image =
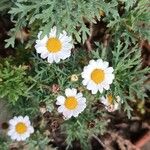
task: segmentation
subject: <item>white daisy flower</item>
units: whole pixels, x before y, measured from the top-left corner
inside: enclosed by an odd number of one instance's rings
[[[92,91],[92,94],[96,94],[99,90],[102,94],[103,90],[103,89],[108,90],[110,88],[110,84],[111,84],[114,78],[114,74],[113,73],[114,69],[112,67],[108,67],[109,63],[105,61],[101,60],[103,59],[97,59],[99,60],[94,61],[96,60],[90,60],[89,64],[86,66],[85,66],[83,71],[81,75],[84,80],[82,81],[83,85],[87,86],[87,89]]]
[[[104,104],[106,109],[110,112],[112,112],[118,109],[120,100],[120,97],[118,96],[117,95],[114,99],[112,95],[113,94],[110,94],[105,97],[107,98],[103,97],[101,98],[101,102]]]
[[[61,59],[63,60],[69,57],[70,57],[71,53],[71,49],[73,48],[72,39],[71,37],[67,36],[66,30],[57,37],[56,33],[57,31],[56,27],[53,27],[50,32],[48,36],[47,35],[42,39],[40,39],[42,32],[39,32],[38,36],[38,40],[36,40],[36,43],[35,48],[37,53],[41,54],[41,58],[45,59],[46,58],[49,63],[53,63],[54,62],[58,63],[60,60]]]
[[[11,138],[12,140],[23,141],[27,139],[34,131],[33,127],[32,127],[28,116],[23,117],[21,116],[17,116],[19,117],[15,117],[9,121],[9,127],[8,134]]]
[[[80,113],[86,108],[86,98],[83,97],[82,93],[77,93],[77,89],[73,89],[75,88],[71,89],[69,88],[65,90],[65,93],[66,97],[62,96],[58,96],[57,98],[56,105],[61,105],[58,107],[58,111],[59,113],[63,113],[64,117],[67,119],[71,118],[72,116],[77,117],[79,114]]]

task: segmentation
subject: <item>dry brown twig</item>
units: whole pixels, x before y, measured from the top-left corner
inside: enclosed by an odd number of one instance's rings
[[[108,144],[107,142],[107,146],[109,144],[110,146],[112,142],[116,142],[118,145],[120,149],[121,150],[141,150],[134,145],[127,139],[124,138],[116,132],[112,131],[108,131],[109,135],[110,135],[112,139]],[[109,150],[111,149],[107,149],[105,150]]]

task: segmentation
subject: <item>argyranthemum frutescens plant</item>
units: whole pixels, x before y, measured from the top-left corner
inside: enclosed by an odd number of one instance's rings
[[[18,57],[12,58],[14,62],[11,64],[19,73],[11,72],[8,65],[0,73],[0,87],[7,84],[6,80],[9,80],[7,94],[0,94],[3,99],[7,98],[14,116],[18,116],[22,115],[21,119],[14,118],[15,122],[10,120],[10,124],[8,134],[13,140],[25,140],[25,144],[30,148],[45,149],[48,143],[56,138],[56,132],[63,140],[62,144],[65,140],[69,149],[73,142],[78,139],[83,149],[90,149],[90,139],[104,133],[108,122],[106,118],[108,112],[121,111],[125,111],[130,118],[131,116],[132,107],[131,104],[134,103],[135,96],[142,100],[146,96],[144,92],[144,82],[146,78],[145,74],[148,73],[149,69],[141,69],[141,58],[140,49],[137,43],[140,36],[146,37],[139,28],[132,26],[138,20],[137,16],[145,15],[145,8],[143,8],[144,2],[140,1],[137,5],[130,1],[119,2],[114,0],[109,3],[102,1],[100,4],[99,1],[61,1],[61,4],[57,5],[57,1],[31,1],[17,0],[10,12],[15,23],[15,27],[12,31],[13,33],[11,37],[8,41],[8,45],[13,45],[16,32],[21,28],[28,27],[30,31],[30,39],[27,45],[23,45],[23,47],[16,48],[21,58],[25,53],[24,46],[28,47],[28,50],[33,50],[34,54],[29,53],[26,61],[27,69],[23,69],[23,64],[17,68],[16,62]],[[109,34],[112,35],[110,43],[106,46],[101,42],[91,51],[86,51],[84,47],[81,48],[81,39],[85,41],[90,30],[85,24],[86,19],[94,24],[99,18],[107,24]],[[126,4],[124,10],[125,15],[121,16],[117,8],[120,3]],[[9,96],[14,89],[21,92],[14,92],[16,98]],[[24,94],[18,85],[24,85]],[[99,17],[101,9],[103,12],[103,18]],[[132,16],[132,7],[137,7],[134,11]],[[1,88],[1,93],[5,93],[5,89]],[[25,117],[27,114],[30,118],[32,123],[30,123],[29,118]],[[35,129],[33,134],[32,125]],[[76,47],[78,41],[80,46]],[[140,12],[137,9],[142,8]],[[15,83],[14,87],[11,83]],[[44,139],[42,144],[41,139]],[[2,64],[1,68],[4,68]],[[12,101],[14,105],[12,106]]]
[[[15,114],[19,115],[21,114],[30,116],[30,118],[34,118],[37,112],[41,111],[41,117],[40,121],[43,125],[37,126],[35,121],[33,126],[36,127],[35,133],[32,134],[30,138],[27,139],[26,144],[36,140],[37,136],[34,136],[39,129],[41,134],[37,134],[45,138],[48,136],[42,131],[46,130],[50,131],[49,133],[53,138],[52,134],[58,130],[60,133],[65,134],[66,141],[69,147],[74,140],[78,139],[84,149],[89,148],[90,140],[92,137],[105,132],[105,128],[107,124],[107,120],[105,119],[107,112],[112,112],[118,110],[123,111],[127,111],[130,118],[132,108],[130,105],[136,94],[141,99],[144,95],[144,91],[141,90],[141,86],[146,78],[144,75],[149,69],[140,69],[140,53],[138,50],[137,46],[128,49],[124,47],[120,41],[115,43],[115,46],[111,52],[112,57],[109,59],[102,53],[102,49],[98,48],[96,51],[88,52],[88,53],[81,49],[72,52],[71,57],[58,63],[54,63],[50,64],[47,60],[43,60],[40,55],[34,55],[31,59],[33,65],[32,72],[32,76],[29,76],[30,80],[28,92],[28,96],[24,97],[20,97],[20,99],[16,101],[13,107]],[[83,77],[84,68],[89,65],[89,60],[95,63],[100,62],[101,66],[97,65],[93,65],[90,72],[87,72],[87,77],[91,80],[89,84],[93,83],[97,92],[96,94],[92,94],[92,90],[87,89],[87,86],[83,85],[84,78]],[[104,87],[100,84],[95,84],[94,81],[102,83],[102,79],[105,80],[108,74],[111,78],[105,82],[110,86],[107,89],[103,88],[103,91],[99,91],[96,87]],[[46,121],[44,116],[50,111],[52,121]],[[51,127],[52,122],[58,122],[58,128]],[[99,75],[91,75],[96,68],[104,71],[95,70]],[[39,110],[39,103],[44,102],[45,103]],[[129,55],[126,58],[127,50]],[[137,93],[138,89],[142,92]],[[23,127],[19,130],[24,131]],[[125,62],[118,61],[122,59]],[[105,62],[105,71],[103,67]],[[105,52],[110,49],[105,49]],[[45,146],[47,142],[45,139]],[[109,64],[105,61],[109,62]]]

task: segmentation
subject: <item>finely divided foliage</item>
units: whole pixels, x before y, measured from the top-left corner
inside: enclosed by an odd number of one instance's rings
[[[149,25],[149,0],[56,0],[13,0],[15,1],[2,0],[0,3],[0,13],[5,9],[10,14],[14,27],[9,31],[10,38],[6,40],[6,47],[11,46],[15,48],[17,55],[8,59],[2,59],[0,66],[0,98],[6,100],[14,114],[18,116],[29,116],[32,120],[39,111],[39,103],[42,102],[46,103],[46,110],[51,112],[52,118],[60,123],[60,133],[66,136],[67,149],[71,147],[74,140],[79,140],[83,149],[89,149],[91,145],[89,141],[93,137],[103,134],[106,130],[107,123],[106,119],[107,111],[111,112],[118,110],[123,112],[126,111],[129,118],[132,114],[132,104],[137,102],[136,99],[140,100],[144,100],[146,96],[145,91],[148,87],[145,83],[150,69],[146,68],[142,69],[141,52],[139,41],[142,39],[150,39],[150,33],[148,29]],[[110,42],[106,45],[102,42],[95,43],[95,48],[91,51],[86,51],[81,43],[85,43],[89,36],[92,34],[88,24],[95,24],[100,21],[106,24],[106,34],[110,35]],[[49,139],[44,131],[44,126],[47,122],[43,119],[39,129],[25,142],[32,150],[35,146],[40,149],[46,149]],[[28,28],[30,37],[26,43],[15,46],[15,39],[18,32],[24,28]],[[57,58],[55,57],[49,57],[57,50],[50,44],[52,40],[60,51],[62,47],[62,43],[65,49],[66,47],[65,43],[69,44],[68,49],[68,55],[65,53]],[[0,137],[0,147],[7,149],[7,144],[3,144],[12,142],[6,141]],[[57,27],[57,32],[54,37],[49,37],[49,33],[53,27]],[[109,81],[101,82],[109,76]],[[7,2],[11,9],[4,4]],[[61,39],[61,32],[65,38]],[[72,76],[78,78],[73,81]],[[48,134],[55,134],[54,130]],[[43,42],[44,37],[47,37],[47,40]],[[19,66],[17,61],[22,60]],[[69,92],[73,95],[66,96]],[[36,38],[39,32],[42,34]],[[48,57],[50,60],[42,60]],[[99,104],[104,107],[99,108]],[[41,48],[46,47],[45,51]],[[61,40],[64,41],[58,45]],[[96,62],[98,65],[93,66]],[[38,42],[38,50],[36,45]],[[86,70],[88,75],[86,77]],[[56,90],[56,84],[58,87]],[[94,96],[91,91],[95,94]],[[86,82],[86,84],[81,83]]]
[[[15,34],[18,30],[20,28],[27,26],[31,28],[31,31],[34,31],[34,35],[38,31],[43,31],[43,36],[49,33],[51,28],[55,25],[57,26],[59,32],[64,29],[71,35],[73,34],[78,42],[83,42],[87,39],[87,34],[89,34],[89,30],[86,26],[84,22],[84,17],[86,18],[85,19],[91,22],[95,22],[96,17],[99,21],[100,19],[100,10],[104,11],[110,18],[108,19],[117,19],[119,16],[117,9],[118,1],[114,0],[110,3],[106,3],[102,1],[97,0],[93,1],[89,0],[86,1],[82,0],[62,0],[58,2],[59,1],[53,0],[35,0],[37,1],[31,0],[26,1],[24,0],[18,0],[14,3],[14,7],[9,11],[16,26],[15,29],[12,29],[13,35],[7,42],[8,42],[7,46],[11,45],[14,46],[14,42]]]

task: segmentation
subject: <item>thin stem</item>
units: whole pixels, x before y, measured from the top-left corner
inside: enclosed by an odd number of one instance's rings
[[[104,149],[106,147],[104,143],[95,135],[93,133],[92,137],[96,139],[100,144]]]

